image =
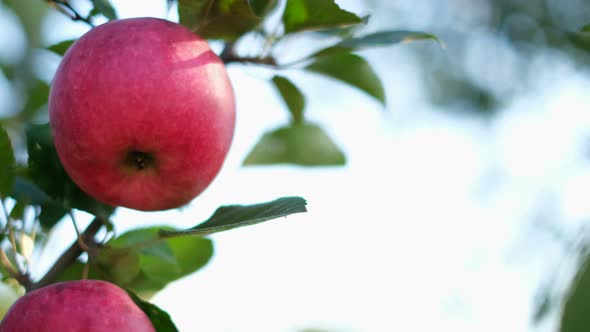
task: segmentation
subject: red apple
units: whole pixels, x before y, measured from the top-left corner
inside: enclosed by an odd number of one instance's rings
[[[155,332],[155,329],[146,315],[133,301],[124,290],[113,284],[104,281],[92,280],[79,280],[54,284],[34,291],[23,296],[12,306],[0,324],[0,332],[131,332]]]
[[[136,18],[112,21],[91,30],[74,43],[65,55],[58,69],[52,84],[49,99],[49,112],[51,129],[58,155],[67,173],[81,189],[99,201],[115,206],[122,206],[140,210],[164,210],[182,206],[204,191],[218,174],[230,147],[235,127],[235,108],[234,93],[223,63],[204,40],[179,24],[155,18]]]

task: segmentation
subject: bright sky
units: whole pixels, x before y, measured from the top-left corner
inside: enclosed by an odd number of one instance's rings
[[[122,229],[148,224],[169,223],[187,228],[208,217],[218,205],[267,201],[284,195],[301,195],[309,201],[309,213],[213,236],[216,247],[215,257],[205,269],[173,284],[154,298],[155,303],[170,312],[181,331],[227,332],[231,331],[294,332],[311,326],[336,332],[413,331],[531,331],[530,320],[536,291],[563,258],[560,248],[549,236],[535,231],[530,221],[549,208],[549,220],[574,226],[590,215],[590,207],[582,198],[590,197],[590,170],[586,156],[590,116],[587,111],[589,76],[557,54],[540,54],[534,59],[519,59],[508,45],[486,38],[487,42],[473,43],[474,55],[491,51],[500,58],[501,72],[488,67],[496,84],[513,79],[513,69],[526,63],[534,71],[522,94],[513,99],[492,123],[471,116],[453,116],[426,103],[419,65],[411,58],[410,45],[368,53],[385,82],[390,103],[385,113],[371,99],[342,86],[299,74],[292,75],[308,95],[310,117],[325,126],[340,145],[346,149],[350,164],[343,168],[306,169],[290,167],[241,168],[239,164],[264,131],[282,125],[285,118],[283,107],[271,87],[259,79],[266,74],[233,66],[229,71],[237,93],[238,123],[235,142],[225,167],[208,191],[183,211],[147,214],[122,209],[115,218]],[[165,16],[163,1],[115,1],[120,17]],[[64,31],[46,33],[47,44],[80,35],[85,27],[68,22],[56,13],[47,17],[46,25],[64,24]],[[419,23],[424,6],[397,5],[409,24]],[[373,20],[384,29],[389,23],[376,12]],[[358,1],[340,1],[345,8],[358,10]],[[474,63],[474,75],[489,77]],[[55,69],[55,59],[46,59],[44,64]],[[72,235],[68,223],[58,231]],[[539,329],[550,331],[555,320]],[[50,243],[56,251],[66,244]]]

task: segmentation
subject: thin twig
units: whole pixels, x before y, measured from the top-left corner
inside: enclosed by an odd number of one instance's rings
[[[89,247],[85,244],[78,227],[76,219],[72,210],[70,210],[69,213],[70,218],[73,224],[79,244],[83,251],[88,251]]]
[[[0,248],[0,261],[2,265],[8,272],[12,277],[16,277],[19,273],[18,272],[10,261],[8,257],[4,248]]]
[[[96,27],[95,26],[90,19],[90,17],[85,17],[81,15],[70,5],[68,1],[64,0],[45,0],[48,4],[63,14],[67,16],[74,21],[80,21],[85,23],[92,28]]]
[[[88,261],[84,266],[82,273],[82,280],[87,280],[88,278],[90,266],[90,262]]]
[[[2,196],[0,196],[0,206],[2,210],[6,223],[5,229],[3,231],[7,230],[9,239],[12,249],[13,258],[16,264],[17,272],[22,275],[23,268],[20,266],[18,258],[18,248],[16,242],[15,234],[12,222],[13,221],[8,212],[4,203],[4,200]]]
[[[8,227],[8,231],[9,239],[11,246],[13,250],[14,258],[17,263],[17,267],[18,266],[18,262],[17,258],[18,248],[16,242],[15,233],[11,223],[9,223]]]
[[[203,19],[208,19],[210,13],[213,7],[213,5],[215,1],[213,0],[209,0],[208,4],[207,5],[206,10],[203,16]]]
[[[19,275],[24,275],[24,267],[22,266],[18,257],[18,247],[16,241],[15,232],[11,221],[7,225],[8,233],[10,244],[12,248],[12,254],[14,262],[15,262],[17,271]]]
[[[284,36],[284,34],[279,34],[279,30],[282,26],[283,25],[279,23],[281,22],[276,22],[276,24],[269,35],[266,36],[265,42],[263,48],[262,55],[264,56],[268,56],[272,51],[273,47],[277,45],[277,44]]]
[[[0,247],[0,262],[6,269],[11,277],[18,281],[20,285],[21,285],[27,289],[32,285],[32,283],[29,275],[25,273],[22,273],[16,270],[8,258],[4,249]]]
[[[0,262],[7,270],[11,277],[15,278],[19,283],[25,287],[30,286],[31,282],[29,275],[23,271],[19,264],[18,256],[15,238],[10,216],[5,206],[3,197],[0,196],[0,204],[2,212],[6,221],[5,229],[1,230],[3,234],[8,229],[9,238],[13,251],[14,259],[16,267],[11,263],[4,249],[0,247]]]

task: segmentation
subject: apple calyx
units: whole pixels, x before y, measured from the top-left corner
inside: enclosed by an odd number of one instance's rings
[[[136,150],[129,150],[126,154],[124,161],[124,165],[130,170],[137,171],[143,171],[147,169],[156,169],[156,160],[153,154],[147,152]]]

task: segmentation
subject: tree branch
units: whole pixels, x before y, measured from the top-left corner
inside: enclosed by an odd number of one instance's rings
[[[30,286],[32,282],[29,275],[20,267],[18,259],[18,253],[15,239],[14,235],[14,231],[12,223],[13,222],[4,203],[4,199],[0,194],[0,209],[2,212],[6,224],[1,227],[0,233],[4,233],[8,231],[11,244],[13,251],[13,258],[15,265],[14,267],[12,263],[9,259],[4,249],[5,248],[0,247],[0,263],[6,270],[9,275],[15,279],[22,285],[26,288],[26,287]]]
[[[91,22],[90,17],[85,17],[81,15],[71,6],[67,0],[45,0],[49,5],[65,15],[69,17],[74,21],[80,21],[85,23],[92,28],[96,26]]]
[[[57,260],[48,272],[37,282],[26,288],[27,292],[44,287],[54,282],[57,277],[66,270],[66,268],[75,263],[77,259],[84,251],[80,246],[80,242],[77,238],[72,244]],[[93,244],[95,236],[105,223],[105,221],[97,216],[84,231],[79,237],[87,244]]]
[[[32,282],[28,274],[19,271],[13,266],[8,257],[4,249],[0,247],[0,261],[2,265],[10,277],[11,277],[18,281],[22,286],[26,288],[30,286]]]
[[[235,42],[227,42],[223,50],[220,55],[221,60],[226,64],[233,63],[245,63],[260,64],[272,66],[278,66],[275,58],[271,56],[257,57],[243,57],[238,55],[235,50]]]

